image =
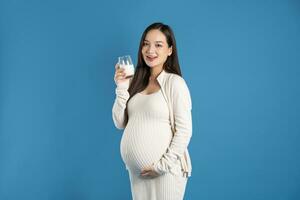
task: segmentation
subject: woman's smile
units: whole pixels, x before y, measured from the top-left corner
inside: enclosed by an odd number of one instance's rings
[[[146,58],[149,62],[153,62],[158,56],[153,56],[147,55]]]

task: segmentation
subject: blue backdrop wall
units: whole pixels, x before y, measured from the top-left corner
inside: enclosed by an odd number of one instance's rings
[[[300,4],[298,0],[250,1],[161,1],[157,0],[147,1],[128,0],[124,1],[68,0],[40,1],[36,0],[20,1],[1,0],[0,5],[0,199],[7,200],[29,199],[34,200],[54,199],[61,200],[131,199],[128,175],[120,156],[119,146],[122,133],[114,127],[111,115],[111,108],[115,97],[114,68],[118,55],[131,54],[135,63],[139,40],[144,29],[152,22],[161,21],[171,26],[174,30],[178,45],[180,62],[184,77],[189,85],[193,102],[193,136],[189,147],[193,165],[193,173],[187,185],[185,199],[220,200],[300,200],[300,88]]]

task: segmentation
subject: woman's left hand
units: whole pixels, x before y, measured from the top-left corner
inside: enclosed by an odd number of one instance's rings
[[[151,165],[150,167],[147,167],[143,169],[140,175],[145,178],[153,178],[159,176],[159,175],[154,169]]]

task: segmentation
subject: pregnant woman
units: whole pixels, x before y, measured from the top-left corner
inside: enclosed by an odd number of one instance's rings
[[[116,98],[112,110],[112,115],[115,126],[119,129],[124,129],[120,145],[121,155],[129,174],[132,196],[134,200],[183,200],[188,177],[190,177],[192,168],[189,153],[187,148],[192,135],[192,116],[191,112],[192,106],[190,93],[185,81],[182,77],[178,59],[175,38],[172,29],[167,25],[160,23],[155,23],[147,27],[141,38],[138,54],[138,61],[135,73],[132,78],[126,78],[126,72],[116,64],[116,70],[114,78],[116,85]]]

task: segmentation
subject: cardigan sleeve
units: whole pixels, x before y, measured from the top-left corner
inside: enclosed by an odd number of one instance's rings
[[[128,90],[129,84],[129,80],[118,84],[115,90],[115,93],[116,95],[112,110],[112,116],[114,124],[118,129],[124,129],[125,127],[124,121],[125,117],[125,112],[126,104],[130,96]]]
[[[177,76],[172,83],[171,90],[171,106],[173,110],[175,130],[173,137],[169,146],[166,151],[158,162],[152,165],[154,169],[157,173],[162,174],[169,172],[179,173],[181,172],[180,159],[184,154],[185,150],[188,146],[189,143],[192,136],[192,113],[191,115],[192,105],[191,98],[189,90],[183,78]]]

